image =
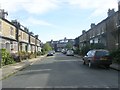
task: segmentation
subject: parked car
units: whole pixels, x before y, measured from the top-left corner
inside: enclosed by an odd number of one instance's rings
[[[100,49],[96,50],[92,50],[88,51],[87,55],[83,57],[83,64],[88,64],[89,67],[92,67],[94,65],[98,65],[96,66],[103,65],[107,68],[109,68],[110,64],[112,64],[112,61],[109,55],[109,51],[107,50]]]
[[[74,56],[74,51],[72,50],[68,50],[66,53],[67,56]]]
[[[64,54],[68,53],[67,52],[66,48],[65,50],[64,48],[61,52]]]
[[[53,54],[55,54],[55,52],[56,51],[52,50]]]
[[[54,52],[53,51],[49,51],[47,55],[48,56],[53,56],[54,54]]]

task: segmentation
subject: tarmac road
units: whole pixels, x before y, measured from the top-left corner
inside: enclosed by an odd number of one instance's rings
[[[62,88],[60,87],[65,88],[118,88],[118,71],[112,69],[98,68],[90,68],[87,66],[82,64],[82,60],[79,58],[72,56],[66,56],[60,53],[58,53],[53,56],[42,58],[45,60],[39,60],[37,61],[33,64],[6,79],[2,81],[2,88]]]

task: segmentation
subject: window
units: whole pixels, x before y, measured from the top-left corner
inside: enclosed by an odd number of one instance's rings
[[[93,30],[92,33],[92,37],[95,37],[95,30]]]
[[[102,35],[104,32],[105,32],[103,27],[101,30]]]
[[[109,52],[107,51],[96,51],[96,54],[95,55],[100,57],[103,56],[108,56],[109,54]]]
[[[26,36],[24,32],[23,35],[23,39],[26,40]]]
[[[14,35],[14,31],[13,27],[10,27],[10,35],[14,36],[12,35]]]
[[[23,37],[22,30],[20,33],[20,39],[24,38]]]
[[[11,44],[10,47],[12,51],[14,49],[14,45],[12,40],[10,43]]]
[[[0,20],[0,32],[2,28],[2,22]]]
[[[92,29],[90,32],[90,38],[92,38]]]
[[[97,31],[97,35],[100,35],[101,31],[101,29],[98,29]]]
[[[87,53],[88,57],[90,57],[94,56],[95,51],[90,51]]]
[[[94,41],[94,43],[98,43],[98,38],[95,38]]]
[[[94,43],[94,41],[92,40],[90,40],[90,44]]]

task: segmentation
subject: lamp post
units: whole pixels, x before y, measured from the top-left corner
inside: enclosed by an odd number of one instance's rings
[[[120,44],[119,46],[120,42],[120,0],[118,0],[118,23],[117,28],[118,34],[117,38],[118,36],[118,48],[120,48]]]
[[[120,48],[120,25],[117,26],[118,34],[117,32],[118,42],[117,41],[118,44],[118,48]],[[120,21],[119,20],[119,22],[120,22]]]
[[[21,55],[19,51],[20,51],[19,45],[20,47],[19,37],[22,35],[18,35],[18,55],[21,62]]]

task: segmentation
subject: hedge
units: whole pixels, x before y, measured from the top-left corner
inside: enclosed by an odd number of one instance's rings
[[[1,61],[2,66],[15,63],[14,59],[12,57],[9,52],[8,53],[6,49],[1,49],[2,60],[1,58],[2,62]]]

